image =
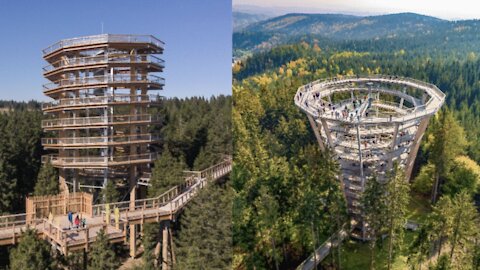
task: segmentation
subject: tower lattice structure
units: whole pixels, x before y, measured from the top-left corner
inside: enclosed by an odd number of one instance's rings
[[[300,87],[295,96],[295,104],[305,112],[316,137],[321,150],[331,149],[341,168],[340,178],[348,205],[348,212],[356,225],[353,235],[361,239],[368,239],[368,225],[363,220],[360,200],[366,184],[375,174],[378,181],[387,181],[387,172],[392,168],[394,161],[405,170],[406,180],[410,179],[414,163],[420,144],[421,139],[427,127],[430,117],[436,113],[444,103],[445,95],[434,85],[417,80],[395,76],[376,75],[365,77],[347,77],[316,81]]]

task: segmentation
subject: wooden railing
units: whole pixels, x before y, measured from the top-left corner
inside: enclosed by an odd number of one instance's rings
[[[101,35],[96,35],[66,39],[57,42],[42,50],[43,54],[46,55],[50,54],[60,49],[75,46],[96,44],[109,43],[149,43],[154,45],[163,50],[164,46],[164,42],[158,39],[151,35],[134,35],[112,34],[99,34]]]
[[[185,182],[170,189],[158,196],[153,198],[135,200],[133,204],[129,201],[125,201],[108,204],[102,204],[92,205],[91,194],[85,193],[70,194],[68,197],[62,195],[56,196],[44,196],[27,199],[27,213],[11,215],[0,216],[0,236],[4,238],[13,239],[14,243],[16,235],[21,231],[16,231],[15,228],[24,228],[25,226],[34,225],[40,232],[53,241],[64,247],[68,241],[70,245],[78,241],[88,246],[90,235],[94,234],[89,232],[95,228],[104,227],[108,235],[108,225],[112,225],[112,221],[105,218],[107,207],[112,211],[117,207],[120,211],[120,216],[118,225],[119,229],[118,234],[125,236],[126,234],[125,228],[129,221],[133,219],[144,218],[148,216],[144,211],[155,209],[154,213],[148,214],[153,216],[166,215],[174,215],[188,203],[200,189],[204,188],[211,181],[217,180],[230,172],[232,168],[232,163],[231,158],[227,158],[226,160],[202,171],[192,172],[185,178]],[[93,217],[103,217],[101,223],[89,224],[84,228],[64,229],[53,220],[46,219],[49,213],[63,215],[68,211],[79,212],[86,216]],[[81,233],[85,234],[83,238],[74,240],[70,237],[72,233],[77,235]],[[118,236],[114,233],[108,237],[110,238]],[[114,215],[110,214],[111,219]]]
[[[79,193],[64,195],[39,196],[27,197],[26,202],[26,212],[34,214],[26,218],[27,223],[33,218],[43,218],[48,217],[50,213],[53,215],[65,215],[68,211],[77,212],[83,213],[90,216],[92,213],[92,208],[93,198],[92,194],[80,192],[82,193]]]

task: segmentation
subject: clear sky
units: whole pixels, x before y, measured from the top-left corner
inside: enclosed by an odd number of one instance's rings
[[[364,15],[407,12],[411,12],[438,17],[444,19],[480,19],[480,2],[473,0],[233,0],[233,5],[253,5],[263,7],[275,7],[287,12],[333,13],[366,14]]]
[[[46,63],[42,58],[42,49],[62,39],[86,35],[102,34],[102,21],[104,26],[104,33],[123,34],[151,34],[164,41],[166,46],[163,58],[166,62],[166,69],[162,75],[166,80],[166,86],[162,94],[168,97],[203,96],[208,97],[219,94],[231,94],[231,20],[231,1],[227,0],[87,0],[76,1],[56,0],[41,1],[31,0],[0,0],[0,51],[2,55],[0,65],[0,99],[27,100],[34,99],[44,101],[49,99],[42,94],[42,84],[48,81],[42,77],[42,68]]]

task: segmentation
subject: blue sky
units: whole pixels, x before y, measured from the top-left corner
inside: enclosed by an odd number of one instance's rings
[[[123,34],[152,34],[167,43],[163,57],[166,62],[166,69],[162,75],[166,80],[166,86],[162,94],[168,97],[204,96],[208,97],[219,94],[231,94],[231,1],[227,0],[111,0],[95,1],[91,0],[71,1],[50,0],[46,1],[10,0],[0,0],[0,51],[2,55],[0,65],[0,99],[27,100],[35,99],[43,101],[50,100],[42,94],[42,84],[48,82],[42,76],[42,68],[46,63],[42,58],[42,50],[59,40],[79,36],[101,34],[103,21],[104,33]]]

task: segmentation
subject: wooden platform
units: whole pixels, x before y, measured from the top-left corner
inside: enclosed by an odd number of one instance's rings
[[[232,160],[228,159],[205,170],[191,173],[186,179],[184,184],[172,188],[158,197],[133,201],[125,201],[109,204],[90,205],[91,209],[86,209],[81,217],[86,219],[86,228],[72,228],[65,213],[55,215],[52,219],[44,218],[31,219],[26,217],[32,214],[24,214],[0,216],[0,245],[11,245],[17,243],[21,236],[21,232],[29,227],[37,230],[39,236],[47,240],[61,252],[67,254],[72,251],[83,249],[88,250],[89,246],[96,241],[97,234],[103,228],[111,243],[128,242],[128,231],[132,225],[138,225],[142,228],[144,223],[159,222],[165,220],[175,220],[177,216],[194,196],[211,181],[215,181],[229,174],[232,169]],[[118,222],[115,221],[114,208],[119,208],[119,215]]]

